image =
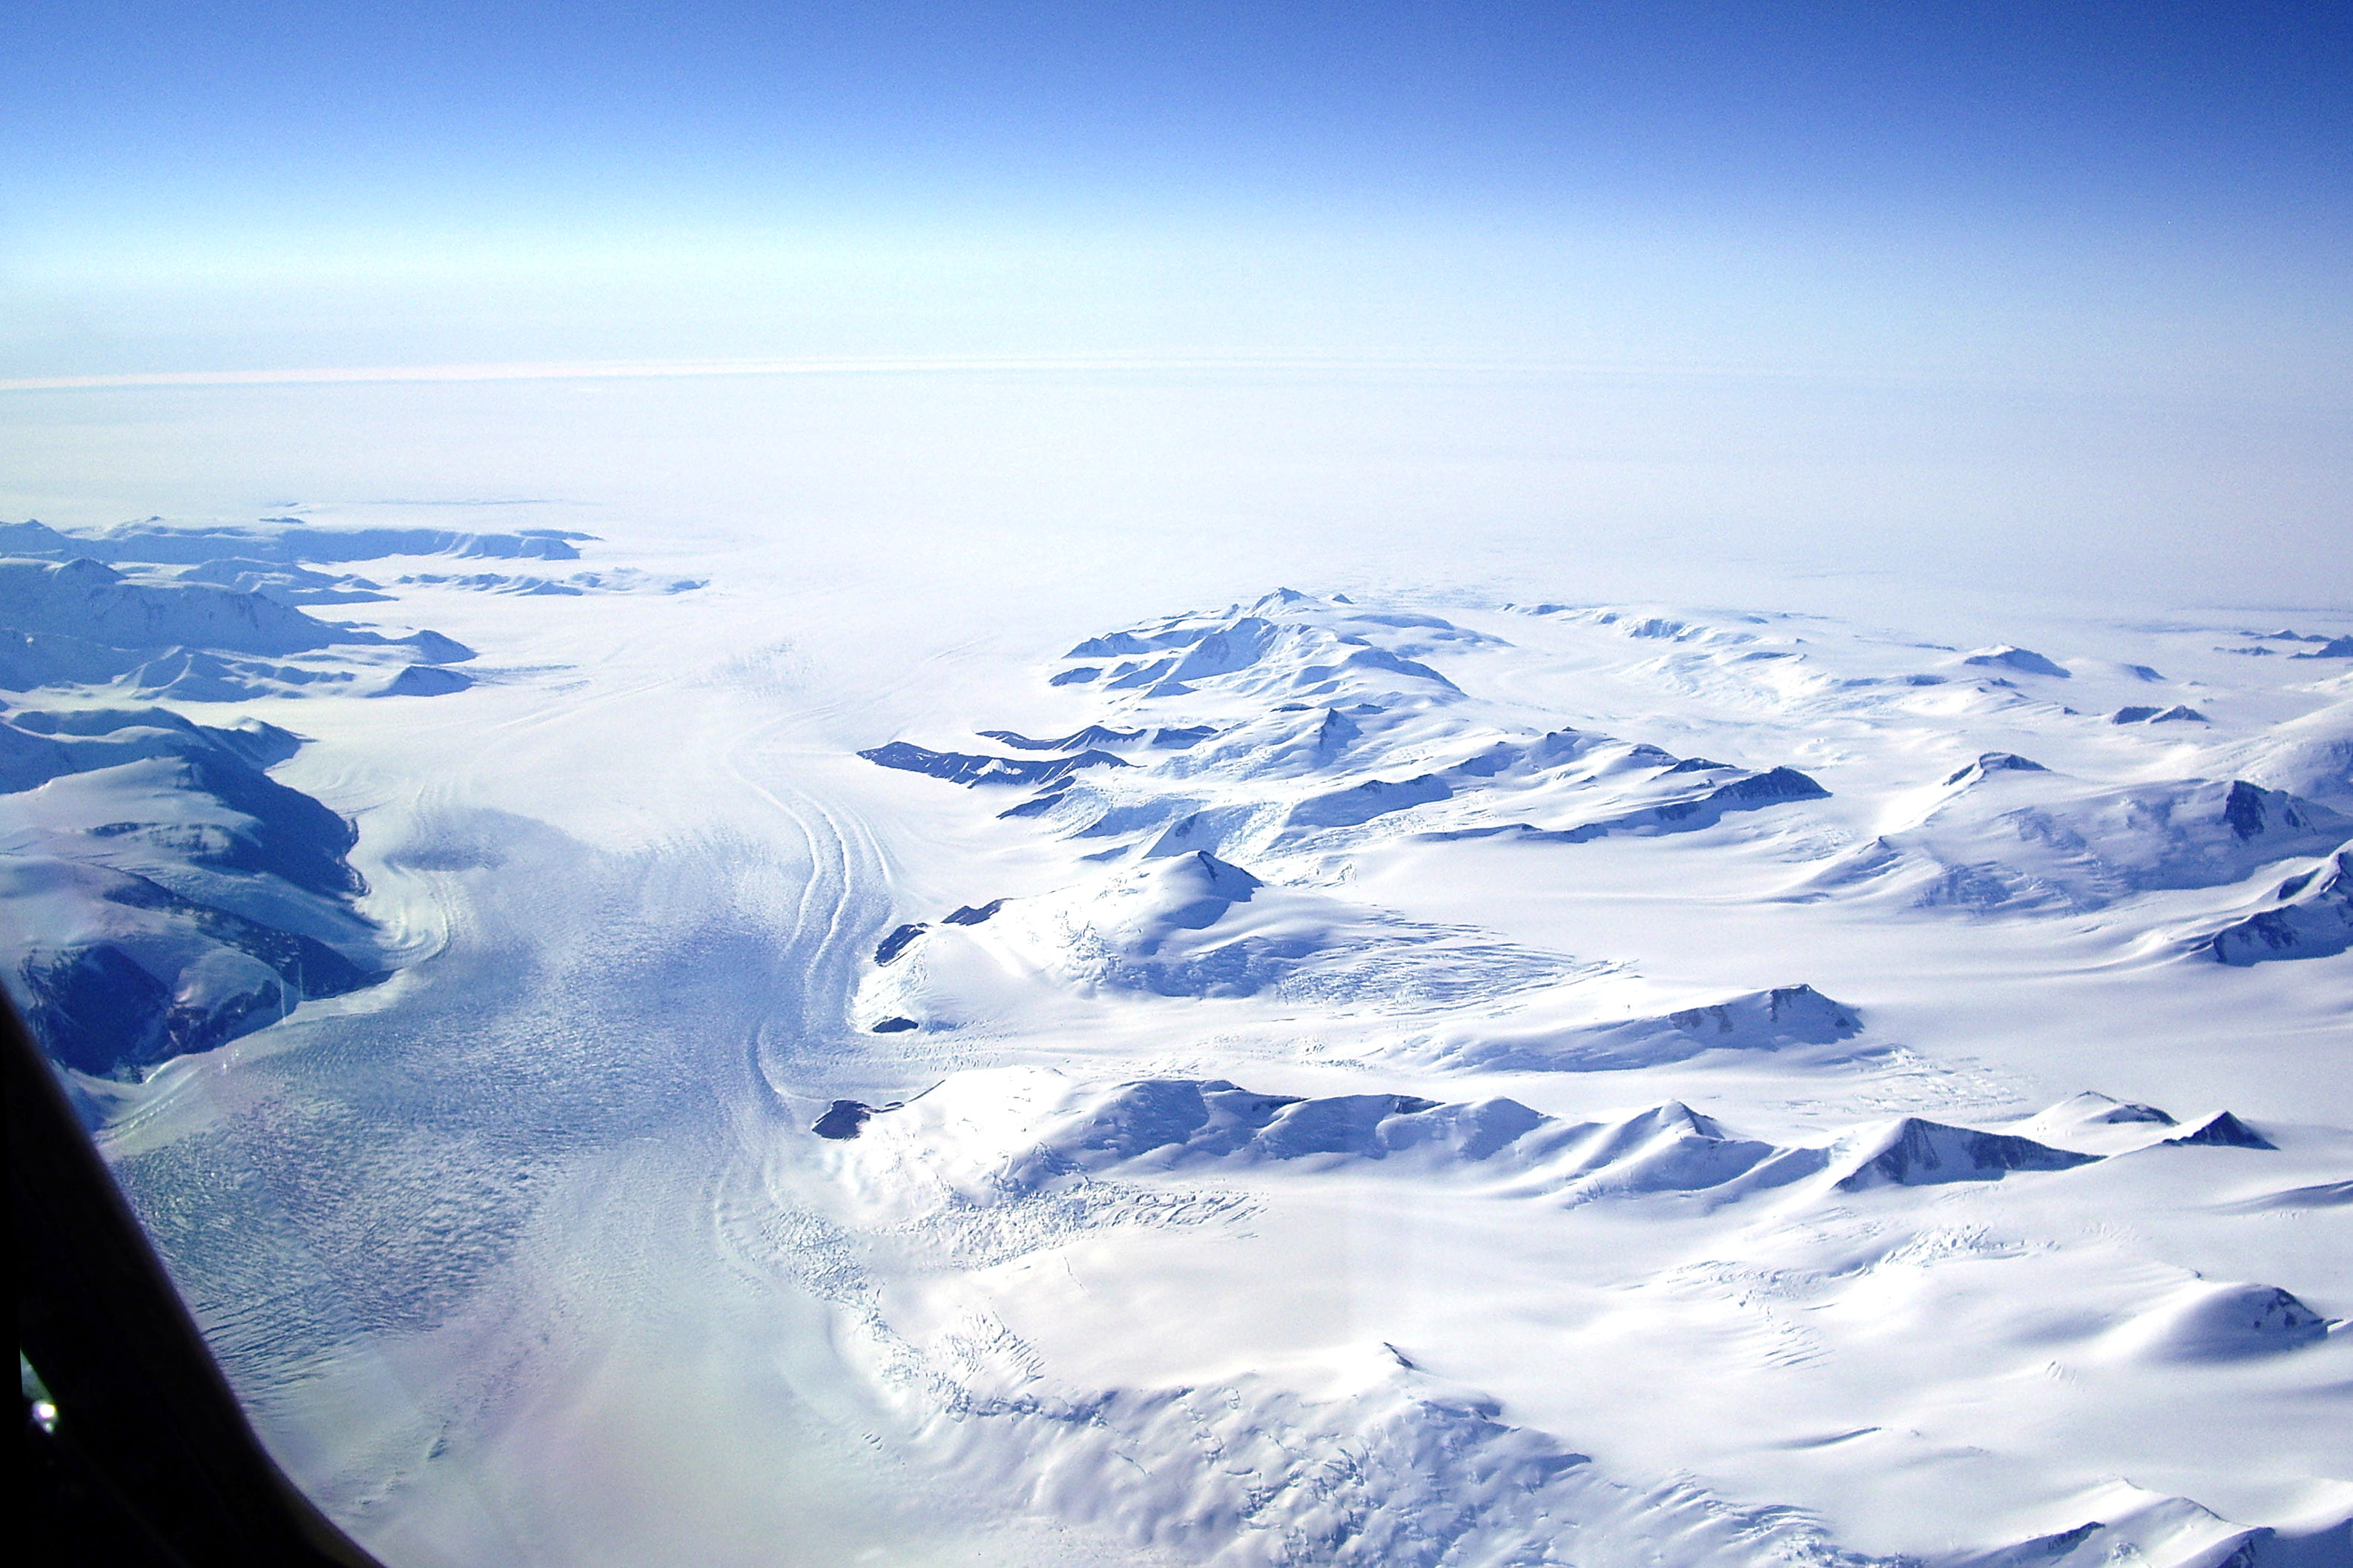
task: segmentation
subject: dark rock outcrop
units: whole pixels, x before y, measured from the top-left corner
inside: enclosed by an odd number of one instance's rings
[[[2097,1156],[2053,1148],[2023,1137],[1951,1126],[1916,1118],[1905,1118],[1862,1152],[1853,1169],[1835,1183],[1838,1191],[1855,1192],[1883,1185],[1923,1185],[1961,1181],[1996,1180],[2014,1171],[2057,1171],[2092,1163]]]
[[[882,746],[859,752],[858,756],[884,767],[923,773],[968,786],[1008,784],[1035,787],[1058,782],[1084,768],[1128,765],[1124,759],[1104,751],[1091,749],[1075,755],[1032,760],[938,752],[895,741]]]
[[[2162,1141],[2168,1146],[2205,1146],[2274,1150],[2277,1146],[2225,1110],[2217,1113],[2189,1132]]]
[[[922,922],[910,922],[898,927],[885,936],[876,949],[875,961],[878,965],[886,966],[894,961],[927,929],[927,925]]]

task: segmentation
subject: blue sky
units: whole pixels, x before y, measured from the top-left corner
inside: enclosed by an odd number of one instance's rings
[[[15,297],[0,375],[519,359],[891,353],[1374,353],[1895,374],[2084,375],[2124,383],[2318,388],[2341,370],[2353,219],[2353,7],[2337,5],[871,5],[162,4],[33,0],[0,33],[1,284]]]

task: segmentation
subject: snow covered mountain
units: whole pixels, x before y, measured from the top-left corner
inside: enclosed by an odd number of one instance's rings
[[[1575,844],[1615,834],[1647,836],[1711,827],[1726,815],[1823,797],[1821,786],[1790,767],[1746,770],[1570,728],[1534,733],[1493,702],[1477,702],[1423,659],[1440,650],[1502,647],[1502,638],[1467,631],[1436,616],[1380,612],[1284,589],[1219,614],[1175,616],[1082,641],[1049,683],[1091,687],[1103,697],[1092,721],[1060,741],[1036,741],[1006,730],[986,734],[1025,754],[1014,758],[927,751],[902,741],[861,753],[871,761],[971,784],[1010,784],[1039,788],[1007,814],[1037,817],[1073,837],[1116,841],[1096,858],[1134,850],[1148,858],[1204,851],[1246,860],[1343,853],[1377,838],[1504,837]]]
[[[266,770],[293,756],[301,743],[284,729],[249,720],[232,729],[200,725],[163,709],[12,711],[0,725],[0,872],[9,882],[0,900],[16,986],[35,1033],[65,1065],[97,1078],[133,1078],[174,1057],[203,1051],[280,1020],[305,998],[340,995],[387,978],[380,931],[353,904],[366,885],[346,858],[357,837],[349,823],[311,797],[270,780]]]

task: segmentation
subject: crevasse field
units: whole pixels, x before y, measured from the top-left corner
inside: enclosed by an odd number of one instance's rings
[[[1974,500],[1969,463],[1879,467],[1788,439],[1787,392],[1672,391],[1728,469],[1639,432],[1657,387],[1248,373],[1039,373],[754,381],[17,393],[49,472],[1,531],[0,866],[8,974],[275,1453],[331,1513],[394,1568],[501,1563],[1936,1565],[2327,1568],[2353,1555],[2353,616],[2339,560],[2271,561],[2132,526],[2025,410],[1977,408],[1961,444],[2012,453],[2010,510]],[[1924,416],[1883,388],[1854,449]]]

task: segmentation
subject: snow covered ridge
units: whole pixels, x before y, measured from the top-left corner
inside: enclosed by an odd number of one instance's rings
[[[1509,646],[1433,615],[1387,610],[1284,590],[1214,615],[1176,616],[1082,641],[1049,680],[1099,694],[1092,720],[1054,739],[985,729],[1003,752],[958,751],[897,740],[859,753],[875,763],[966,785],[1031,791],[1002,813],[1091,846],[1090,859],[1130,862],[1203,852],[1261,876],[1319,879],[1381,843],[1491,839],[1537,846],[1703,832],[1830,797],[1815,777],[1792,766],[1742,768],[1577,728],[1538,728],[1553,716],[1470,694],[1440,667]],[[2214,760],[2311,789],[2313,797],[2232,775],[2104,783],[2000,750],[1888,801],[1876,833],[1841,843],[1820,835],[1788,897],[1855,899],[1981,915],[2099,910],[2155,893],[2229,887],[2282,862],[2331,851],[2353,837],[2353,816],[2326,802],[2353,803],[2353,703],[2218,754]],[[1764,668],[1794,700],[1793,725],[1827,712],[1911,717],[1971,694],[2015,703],[2007,681],[1975,688],[1836,679],[1808,671],[1799,651],[1757,647],[1758,635],[1668,619],[1536,607],[1663,647],[1667,670],[1678,683],[1749,681]],[[2343,952],[2337,883],[2325,878],[2267,906],[2209,926],[2188,941],[2237,963]],[[2006,645],[1951,661],[2051,679],[2078,679],[2044,656]],[[2085,676],[2144,684],[2166,679],[2147,665],[2079,658]],[[2191,712],[2122,708],[2137,727]]]
[[[2242,631],[2237,635],[2253,640],[2253,645],[2218,650],[2240,655],[2272,656],[2280,650],[2262,645],[2268,642],[2318,645],[2309,650],[2290,655],[2294,658],[2306,660],[2321,659],[2353,658],[2353,636],[2328,637],[2324,635],[2301,633],[2284,628],[2269,633]]]
[[[1123,1255],[1135,1268],[1196,1235],[1261,1265],[1289,1260],[1312,1278],[1310,1232],[1277,1221],[1329,1191],[1347,1207],[1404,1215],[1442,1203],[1446,1229],[1472,1237],[1511,1234],[1541,1257],[1546,1229],[1578,1267],[1553,1263],[1549,1289],[1576,1297],[1597,1265],[1636,1319],[1689,1311],[1687,1292],[1732,1267],[1716,1260],[1733,1236],[1778,1237],[1779,1264],[1740,1277],[1776,1305],[1806,1310],[1804,1362],[1864,1352],[1901,1294],[1948,1267],[1980,1290],[2002,1287],[1985,1273],[2043,1268],[2030,1250],[1936,1226],[1940,1196],[1964,1188],[2060,1194],[2097,1170],[2158,1159],[2224,1185],[2268,1142],[2224,1111],[2200,1126],[2228,1125],[2240,1136],[2198,1139],[2161,1110],[2081,1094],[2007,1130],[1915,1119],[1856,1127],[1827,1145],[1778,1147],[1676,1104],[1572,1122],[1508,1099],[1442,1102],[1392,1092],[1326,1096],[1259,1094],[1226,1079],[1145,1079],[1105,1084],[1034,1068],[959,1072],[902,1103],[836,1102],[817,1125],[834,1219],[851,1234],[897,1238],[955,1227],[993,1238],[957,1266],[932,1264],[927,1293],[962,1281],[956,1314],[930,1335],[868,1321],[888,1383],[949,1471],[1036,1493],[1060,1514],[1105,1524],[1186,1560],[1214,1563],[1672,1562],[1941,1564],[1967,1568],[2024,1563],[2197,1564],[2274,1561],[2273,1532],[2229,1522],[2183,1498],[2112,1483],[2077,1500],[2077,1524],[1998,1546],[1882,1555],[1855,1551],[1798,1510],[1742,1508],[1685,1477],[1663,1486],[1635,1479],[1456,1373],[1432,1368],[1419,1345],[1356,1344],[1213,1385],[1183,1378],[1113,1387],[1056,1370],[1103,1310]],[[2251,1367],[2296,1356],[2329,1338],[2332,1327],[2291,1292],[2145,1268],[2077,1280],[2072,1304],[2020,1348],[2091,1376],[2111,1369]],[[1736,1373],[1710,1342],[1728,1325],[1682,1324],[1689,1369],[1656,1366],[1659,1398],[1700,1397],[1712,1379]],[[1903,1443],[1876,1426],[1776,1446],[1851,1469],[1898,1458]],[[1156,1336],[1213,1345],[1231,1315],[1195,1300],[1202,1328],[1166,1319]],[[1018,1260],[1048,1248],[1083,1264],[1066,1289]],[[2103,1128],[2106,1154],[2039,1142],[2017,1129],[2042,1125],[2072,1138]],[[1810,1263],[1788,1254],[1788,1237],[1827,1226],[1839,1238]],[[1430,1357],[1459,1368],[1464,1347],[1425,1330]],[[1939,1305],[1972,1322],[1983,1298]]]
[[[111,686],[122,695],[212,702],[348,688],[373,695],[440,695],[471,684],[468,677],[446,666],[473,658],[472,649],[428,629],[396,637],[363,627],[328,623],[263,594],[197,581],[139,581],[85,557],[59,563],[0,558],[0,689],[22,692],[48,689]]]
[[[2316,867],[2287,878],[2251,914],[2208,935],[2200,932],[2193,940],[2222,963],[2242,965],[2272,959],[2334,956],[2353,948],[2353,843],[2348,843]]]
[[[1451,1103],[1387,1092],[1323,1098],[1255,1093],[1227,1080],[1142,1079],[1102,1087],[1026,1068],[959,1073],[905,1101],[881,1106],[838,1100],[811,1130],[834,1142],[863,1140],[841,1174],[892,1203],[986,1205],[1020,1201],[1060,1183],[1094,1176],[1197,1174],[1274,1163],[1323,1173],[1366,1161],[1388,1166],[1395,1179],[1471,1178],[1488,1194],[1567,1205],[1674,1193],[1721,1204],[1803,1184],[1799,1195],[1818,1201],[1883,1187],[2000,1181],[2017,1173],[2060,1173],[2139,1150],[2204,1148],[2273,1149],[2271,1142],[2225,1110],[2185,1131],[2166,1113],[2084,1092],[2017,1125],[2052,1128],[2067,1142],[2105,1142],[2101,1152],[2042,1142],[2019,1131],[1974,1129],[1912,1116],[1852,1128],[1827,1144],[1784,1146],[1742,1137],[1676,1101],[1607,1121],[1565,1122],[1508,1098]],[[2297,1304],[2282,1343],[2303,1342],[2320,1321]],[[2105,1107],[2127,1113],[2114,1122],[2102,1120]]]
[[[1574,981],[1598,971],[1592,963],[1498,941],[1487,932],[1413,923],[1310,889],[1276,887],[1202,850],[1138,862],[1046,896],[962,908],[938,921],[902,924],[881,942],[857,1008],[861,1017],[952,1025],[966,994],[1024,975],[1040,975],[1079,994],[1125,994],[1172,998],[1272,998],[1347,1011],[1392,1012],[1493,1006],[1511,995]]]
[[[471,678],[450,666],[472,659],[472,650],[431,630],[401,636],[315,619],[304,609],[395,601],[401,587],[431,586],[536,597],[693,591],[707,580],[658,576],[625,567],[579,571],[562,577],[501,572],[408,573],[390,581],[312,570],[310,565],[423,556],[555,562],[576,561],[587,534],[560,529],[485,533],[410,528],[317,528],[288,519],[250,526],[173,527],[136,523],[92,534],[66,534],[35,521],[0,525],[0,688],[19,691],[109,684],[144,699],[216,701],[348,689],[368,695],[435,696],[465,689]]]
[[[65,533],[34,521],[0,525],[0,554],[63,560],[81,558],[105,563],[193,565],[238,559],[290,567],[308,563],[344,563],[396,556],[446,554],[467,558],[577,560],[577,543],[593,536],[570,531],[527,530],[511,533],[488,533],[418,528],[318,528],[290,519],[266,520],[256,525],[173,526],[157,518],[93,533]]]
[[[997,730],[982,733],[1024,754],[1013,757],[934,750],[900,741],[860,753],[870,761],[969,785],[1008,784],[1039,791],[1005,815],[1040,817],[1060,834],[1109,842],[1102,856],[1135,852],[1146,858],[1205,850],[1234,861],[1340,850],[1377,838],[1505,837],[1567,845],[1620,834],[1638,837],[1708,828],[1732,814],[1825,797],[1821,785],[1792,767],[1749,770],[1568,728],[1532,733],[1494,704],[1472,700],[1430,660],[1504,644],[1432,615],[1387,611],[1283,589],[1216,615],[1182,615],[1091,638],[1075,647],[1049,683],[1100,692],[1103,716],[1057,741]]]
[[[487,572],[466,574],[410,574],[394,579],[397,585],[434,585],[530,597],[577,597],[591,595],[630,593],[678,594],[708,586],[708,578],[664,578],[625,567],[575,573],[562,578]]]
[[[2281,724],[2263,735],[2232,749],[2223,760],[2239,775],[2259,784],[2304,796],[2342,811],[2353,812],[2353,700],[2348,699]]]
[[[1835,1060],[1841,1053],[1805,1048],[1837,1046],[1862,1033],[1862,1012],[1821,994],[1810,985],[1798,984],[1736,994],[1720,1002],[1647,1017],[1601,1021],[1579,1017],[1573,1003],[1563,1016],[1543,1005],[1446,1024],[1404,1045],[1399,1057],[1450,1068],[1497,1071],[1618,1071],[1684,1062],[1708,1052],[1783,1051]]]
[[[133,1079],[173,1057],[206,1050],[278,1021],[306,997],[335,996],[385,981],[391,968],[377,929],[353,907],[366,886],[347,859],[356,830],[318,801],[269,779],[266,770],[293,755],[301,743],[286,731],[250,720],[230,728],[199,725],[164,710],[14,710],[0,727],[0,904],[13,981],[35,1035],[60,1064],[93,1078]]]
[[[1076,994],[1232,999],[1259,997],[1347,1014],[1420,1016],[1435,1025],[1398,1041],[1386,1054],[1450,1070],[1609,1071],[1680,1062],[1711,1051],[1763,1051],[1834,1046],[1862,1032],[1861,1012],[1799,984],[1644,1017],[1591,1019],[1580,988],[1612,965],[1503,942],[1482,931],[1414,923],[1311,889],[1275,887],[1203,851],[1137,863],[1047,896],[962,907],[937,921],[902,923],[877,943],[855,1013],[875,1030],[956,1026],[974,999],[1023,976],[1044,976]]]
[[[1816,894],[1897,888],[1921,907],[1957,906],[1980,910],[2044,908],[2094,910],[2149,891],[2228,886],[2269,865],[2333,848],[2353,834],[2353,818],[2317,803],[2239,780],[2191,780],[2104,787],[2009,754],[1995,752],[1917,797],[1908,816],[1818,871],[1809,888]]]

